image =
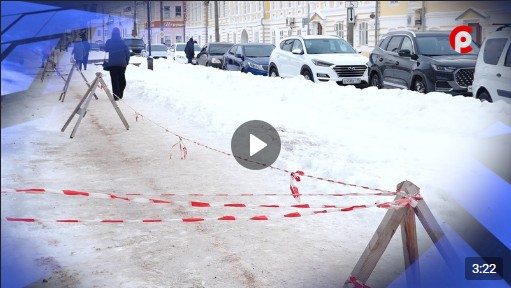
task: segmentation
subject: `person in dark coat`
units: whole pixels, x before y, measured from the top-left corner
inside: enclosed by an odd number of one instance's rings
[[[84,70],[86,70],[89,56],[90,48],[90,44],[86,38],[85,34],[81,36],[82,44],[82,45],[84,49],[84,54],[82,63],[83,65]],[[81,66],[80,64],[80,68],[81,70]]]
[[[105,52],[109,52],[108,66],[111,78],[112,86],[112,90],[114,94],[114,98],[116,101],[123,98],[123,93],[126,86],[126,81],[125,74],[126,68],[129,63],[130,57],[130,53],[129,49],[121,37],[119,28],[115,27],[112,31],[112,37],[106,41],[104,48]]]
[[[81,70],[82,65],[84,57],[85,51],[81,41],[76,41],[75,43],[74,41],[73,47],[72,54],[76,63],[78,66],[79,70]]]
[[[195,42],[194,41],[192,36],[186,44],[185,47],[185,53],[188,60],[188,63],[193,64],[192,59],[194,58],[195,54],[194,47],[194,43],[197,43]]]

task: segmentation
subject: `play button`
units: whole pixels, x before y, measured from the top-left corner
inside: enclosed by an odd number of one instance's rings
[[[253,120],[245,123],[238,127],[233,135],[231,142],[231,148],[233,156],[239,164],[248,169],[257,170],[263,169],[273,164],[280,154],[281,144],[280,137],[276,129],[266,122],[257,120]]]
[[[248,156],[252,157],[252,156],[266,147],[267,147],[267,144],[255,136],[251,134],[250,135],[250,139],[249,143],[250,149],[250,155]]]

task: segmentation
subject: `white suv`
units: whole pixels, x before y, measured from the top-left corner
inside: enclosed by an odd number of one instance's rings
[[[339,85],[348,84],[368,84],[368,58],[359,54],[351,45],[344,40],[336,36],[314,35],[307,36],[294,36],[283,39],[271,54],[269,64],[269,77],[294,77],[298,75],[303,75],[305,79],[315,82],[320,81],[336,81]]]
[[[488,36],[485,40],[479,52],[475,68],[474,76],[474,80],[472,84],[473,92],[474,97],[483,101],[494,102],[498,100],[503,100],[511,104],[511,25],[504,25]]]

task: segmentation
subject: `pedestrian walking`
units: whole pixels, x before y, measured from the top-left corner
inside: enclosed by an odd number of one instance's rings
[[[84,49],[83,66],[84,70],[87,70],[88,59],[89,57],[90,48],[90,44],[87,39],[85,35],[82,34],[81,36],[82,44]]]
[[[84,60],[85,50],[81,41],[75,41],[73,45],[72,55],[73,55],[75,62],[78,66],[79,70],[81,70],[82,64]]]
[[[123,94],[126,84],[125,71],[130,59],[130,53],[129,49],[121,37],[119,28],[115,27],[112,31],[112,37],[106,41],[104,48],[105,52],[109,52],[108,63],[108,70],[110,73],[112,85],[112,90],[114,94],[114,98],[116,101],[123,98]]]
[[[188,41],[185,46],[185,54],[188,60],[188,61],[189,64],[193,64],[192,59],[193,59],[195,55],[194,46],[194,41],[192,36]]]

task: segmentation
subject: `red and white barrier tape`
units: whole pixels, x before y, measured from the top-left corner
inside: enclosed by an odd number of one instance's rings
[[[187,154],[187,149],[183,142],[181,138],[179,136],[179,141],[175,143],[175,144],[171,146],[171,150],[176,146],[179,145],[180,153],[181,160],[186,159],[188,152]],[[170,159],[172,159],[172,152],[171,152],[169,158]]]
[[[187,204],[192,207],[223,207],[246,208],[304,208],[308,209],[327,208],[336,208],[347,209],[333,204],[324,204],[319,206],[312,206],[309,204],[283,205],[277,204],[264,204],[254,205],[242,203],[228,203],[220,204],[198,201],[170,201],[159,199],[135,197],[134,198],[115,195],[115,194],[91,192],[87,192],[72,190],[62,190],[50,189],[35,188],[31,189],[2,189],[2,193],[17,193],[38,194],[42,194],[46,193],[51,194],[56,194],[70,196],[80,196],[103,199],[117,199],[140,203],[169,204]],[[379,204],[373,204],[377,207],[382,208],[395,208],[395,206],[405,206],[409,204],[415,207],[417,197],[407,197],[390,202],[386,202]],[[358,205],[350,207],[371,207],[371,205]]]
[[[299,202],[300,202],[300,195],[298,187],[295,184],[295,182],[300,182],[301,180],[300,176],[303,176],[305,172],[301,171],[295,171],[297,172],[292,172],[290,175],[290,189],[293,197]]]
[[[345,283],[346,284],[350,285],[350,287],[359,288],[370,288],[370,287],[366,285],[359,280],[354,276],[350,275],[348,279]]]
[[[288,174],[295,178],[297,172],[304,173],[299,175],[320,181],[324,181],[345,186],[355,187],[370,190],[387,193],[392,193],[392,191],[385,190],[377,188],[373,188],[366,186],[355,184],[347,183],[342,181],[338,181],[322,177],[319,177],[312,175],[305,174],[303,171],[299,171],[293,172],[289,170],[270,165],[265,164],[228,153],[193,140],[171,131],[170,130],[155,122],[150,119],[146,119],[155,125],[161,128],[166,132],[170,133],[177,137],[182,141],[183,139],[206,149],[220,153],[229,156],[235,157],[239,159],[257,164],[268,167],[272,169],[287,173]],[[293,192],[299,188],[292,182],[293,185],[290,185],[291,190],[292,194],[295,199],[299,200],[299,196],[295,196],[299,193]],[[123,101],[123,104],[134,111],[135,113],[140,114],[132,107]]]
[[[193,217],[164,219],[114,219],[116,218],[110,219],[58,219],[56,220],[37,218],[6,217],[6,220],[12,222],[48,222],[71,223],[86,222],[91,223],[144,223],[167,222],[193,222],[235,220],[252,220],[256,221],[269,220],[273,220],[283,218],[295,218],[320,214],[339,212],[350,212],[358,209],[371,208],[373,207],[387,209],[396,209],[411,205],[411,201],[399,201],[404,199],[400,199],[395,201],[378,204],[364,205],[356,205],[339,209],[319,210],[300,212],[294,212],[285,214],[265,215],[259,215],[251,217],[237,217],[230,215],[218,217]]]
[[[38,218],[30,218],[6,217],[6,220],[12,222],[48,222],[71,223],[85,222],[92,223],[144,223],[167,222],[192,222],[215,221],[221,221],[246,220],[257,221],[274,220],[284,218],[296,218],[313,215],[337,212],[349,212],[358,209],[374,207],[383,208],[393,207],[394,209],[394,205],[385,205],[378,204],[372,205],[357,205],[335,210],[317,210],[309,212],[294,212],[281,215],[259,215],[251,217],[237,217],[229,215],[218,217],[189,217],[183,218],[161,219],[114,219],[67,219],[59,219],[55,220]],[[403,207],[401,206],[395,206],[396,208]]]

